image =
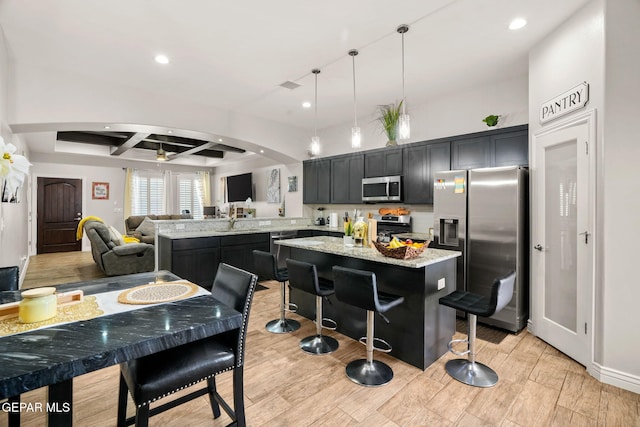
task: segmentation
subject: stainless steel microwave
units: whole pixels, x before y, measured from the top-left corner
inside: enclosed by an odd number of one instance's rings
[[[362,178],[362,202],[369,202],[402,201],[402,176],[387,176],[383,177]]]

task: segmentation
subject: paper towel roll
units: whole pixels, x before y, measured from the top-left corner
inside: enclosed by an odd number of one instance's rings
[[[330,216],[330,224],[329,222],[330,227],[338,227],[338,214],[336,213],[331,213]]]

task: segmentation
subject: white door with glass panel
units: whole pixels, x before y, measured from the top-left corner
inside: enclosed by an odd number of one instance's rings
[[[532,234],[532,299],[531,303],[532,327],[534,334],[585,366],[589,366],[592,359],[592,322],[594,281],[593,264],[594,239],[593,232],[594,175],[592,161],[595,144],[591,144],[590,137],[595,113],[590,113],[581,120],[538,133],[533,137],[534,155],[532,166],[533,173]]]

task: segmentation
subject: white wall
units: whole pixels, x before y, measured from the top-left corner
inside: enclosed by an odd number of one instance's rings
[[[640,224],[637,213],[640,206],[640,195],[635,191],[638,160],[640,153],[636,127],[640,111],[637,101],[639,95],[640,54],[638,49],[640,6],[636,0],[593,0],[543,40],[530,52],[529,83],[529,130],[532,135],[543,128],[538,119],[539,108],[542,103],[584,81],[590,84],[590,97],[587,108],[597,111],[596,140],[596,259],[594,357],[601,381],[636,391],[640,390],[640,365],[636,356],[640,350],[640,331],[632,320],[640,294],[636,270],[631,257],[636,251],[635,243],[640,237]]]
[[[215,172],[211,175],[212,201],[224,211],[228,211],[228,203],[223,203],[223,196],[220,186],[220,178],[228,176],[251,172],[254,186],[254,195],[252,207],[256,209],[256,217],[277,217],[282,203],[267,203],[266,198],[266,193],[268,178],[272,169],[279,169],[280,177],[280,200],[285,202],[285,217],[293,217],[308,216],[303,213],[302,200],[302,163],[280,164],[270,165],[268,161],[258,159],[253,162],[233,163],[227,166],[216,168]],[[288,177],[297,176],[297,192],[288,192]]]
[[[105,160],[99,159],[93,159],[94,164],[87,164],[88,159],[70,155],[45,155],[41,153],[32,153],[32,164],[33,191],[31,197],[33,205],[34,219],[32,226],[33,237],[32,254],[35,254],[37,231],[36,217],[37,201],[37,177],[74,178],[83,179],[83,216],[96,216],[104,220],[108,224],[117,228],[120,232],[124,232],[124,215],[123,210],[124,199],[125,167],[130,167],[142,169],[160,168],[180,172],[194,172],[199,169],[191,167],[169,164],[153,164],[138,162],[112,160],[110,165],[105,165]],[[92,182],[109,182],[109,200],[92,200]],[[85,235],[83,242],[83,250],[90,250],[90,244]]]
[[[491,114],[501,115],[499,127],[515,126],[528,123],[528,78],[525,74],[505,81],[498,81],[480,87],[462,88],[457,92],[444,95],[425,104],[412,107],[409,112],[411,119],[411,139],[407,142],[415,142],[488,130],[482,119]],[[319,130],[323,150],[322,156],[344,154],[352,151],[350,144],[352,122],[347,122],[340,126]],[[358,119],[363,135],[362,149],[366,150],[384,147],[387,141],[386,137],[380,130],[373,111],[368,115]],[[410,100],[410,93],[406,96]]]
[[[23,186],[20,190],[21,203],[0,203],[0,266],[19,266],[22,279],[24,275],[28,251],[28,233],[29,211],[28,203],[25,196],[28,192],[29,178],[27,177]],[[0,132],[5,142],[14,144],[17,148],[17,153],[29,157],[29,153],[27,148],[18,137],[12,134],[8,126],[8,113],[9,107],[8,85],[10,68],[4,32],[0,31]]]
[[[603,237],[603,314],[602,364],[607,367],[636,376],[640,384],[640,365],[637,355],[640,350],[640,330],[637,326],[634,317],[640,297],[640,280],[635,262],[640,234],[640,195],[638,190],[638,168],[640,156],[640,140],[638,136],[638,120],[640,116],[640,25],[640,2],[636,0],[607,0],[605,12],[605,65],[604,138],[602,161],[602,175]],[[636,392],[640,392],[639,383]]]

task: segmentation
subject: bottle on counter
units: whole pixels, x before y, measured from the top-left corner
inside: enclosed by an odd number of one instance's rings
[[[363,217],[358,217],[353,227],[353,232],[354,242],[355,246],[361,247],[365,245],[368,237],[368,231],[367,222],[365,222]]]

